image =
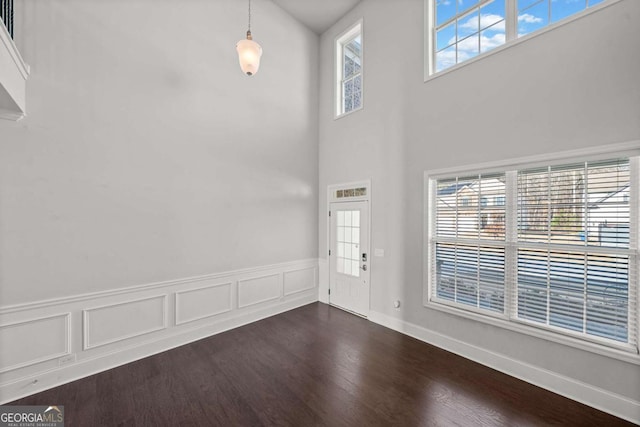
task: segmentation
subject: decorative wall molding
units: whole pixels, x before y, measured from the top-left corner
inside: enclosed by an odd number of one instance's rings
[[[83,351],[93,348],[115,343],[162,330],[167,328],[167,294],[112,304],[83,310]],[[102,339],[93,337],[102,335]]]
[[[70,342],[70,312],[57,315],[46,316],[0,325],[0,342],[2,346],[2,353],[0,357],[0,373],[11,371],[62,357],[71,354]]]
[[[279,299],[283,293],[281,277],[280,274],[270,274],[246,279],[238,281],[238,308],[243,308],[262,303],[274,300]]]
[[[287,296],[306,291],[317,287],[318,280],[317,279],[318,269],[315,265],[314,267],[285,271],[283,276],[284,286],[284,295]]]
[[[180,325],[214,316],[228,312],[233,309],[232,294],[232,282],[214,284],[178,292],[175,293],[175,324]],[[185,313],[192,312],[191,316]]]
[[[271,270],[283,271],[303,265],[314,265],[318,263],[318,259],[312,258],[278,264],[268,265],[211,274],[158,282],[110,290],[39,301],[5,306],[0,306],[0,315],[16,312],[23,312],[26,310],[56,306],[85,301],[137,293],[150,290],[165,288],[174,288],[180,285],[184,285],[211,280],[223,280],[232,277],[246,277],[258,273]]]
[[[251,268],[108,291],[5,307],[0,307],[0,338],[4,347],[0,357],[0,405],[31,394],[118,366],[289,310],[318,300],[317,281],[315,273],[318,267],[318,259],[307,259],[273,265]],[[52,337],[42,349],[25,347],[14,353],[6,353],[4,338],[9,339],[18,334],[32,341]],[[289,295],[285,295],[285,280],[288,280]],[[10,328],[24,328],[17,332]]]
[[[640,424],[640,403],[620,395],[608,391],[515,359],[460,341],[406,321],[377,312],[371,311],[368,319],[376,323],[486,366],[529,383],[632,422]]]

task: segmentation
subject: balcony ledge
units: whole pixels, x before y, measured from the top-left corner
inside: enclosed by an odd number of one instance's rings
[[[23,60],[11,37],[2,22],[0,22],[0,119],[16,121],[24,117],[26,113],[26,82],[30,72],[29,67]]]

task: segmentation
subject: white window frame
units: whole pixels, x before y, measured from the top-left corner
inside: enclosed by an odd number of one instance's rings
[[[435,41],[436,37],[435,10],[435,0],[424,0],[424,78],[425,82],[444,75],[512,47],[577,20],[617,3],[623,0],[605,0],[601,3],[588,7],[584,10],[556,22],[550,23],[546,26],[521,37],[517,37],[517,21],[518,17],[517,6],[517,0],[505,0],[505,43],[487,52],[481,53],[474,57],[437,72],[435,70]],[[491,0],[479,0],[480,7]]]
[[[637,316],[635,325],[629,325],[630,334],[635,332],[636,348],[631,348],[623,343],[619,346],[614,344],[608,345],[598,341],[575,336],[569,333],[541,328],[526,322],[521,322],[508,316],[507,303],[508,298],[512,298],[513,284],[509,284],[509,277],[505,277],[505,314],[478,310],[471,306],[462,308],[445,302],[432,300],[432,266],[434,256],[432,243],[435,217],[431,206],[435,207],[435,195],[432,189],[435,180],[464,175],[484,174],[534,168],[539,166],[560,165],[585,161],[605,160],[620,157],[627,157],[631,158],[640,156],[640,140],[625,143],[609,145],[495,162],[427,171],[424,174],[423,294],[423,307],[444,312],[566,345],[632,363],[640,365],[639,343],[640,339],[640,316]],[[634,254],[630,263],[630,268],[640,271],[640,252],[637,247],[632,247]],[[636,279],[635,287],[636,307],[640,307],[640,279]],[[512,173],[513,184],[510,188],[514,194],[507,194],[507,204],[512,203],[516,196],[514,184],[515,180]],[[640,200],[640,185],[632,189],[631,200]],[[637,227],[631,241],[640,242],[640,227]],[[639,202],[634,205],[636,219]],[[632,183],[640,181],[632,176]],[[509,238],[503,244],[509,245]]]
[[[364,42],[363,19],[361,18],[342,33],[335,38],[334,47],[335,54],[334,99],[334,107],[335,119],[346,116],[362,109],[364,104]],[[351,110],[348,112],[344,112],[343,88],[343,78],[344,68],[343,57],[344,46],[354,39],[360,34],[361,42],[361,68],[359,74],[361,78],[361,99],[360,106]]]

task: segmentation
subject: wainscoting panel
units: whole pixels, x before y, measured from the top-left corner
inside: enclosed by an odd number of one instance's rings
[[[317,277],[318,259],[302,260],[150,284],[10,306],[0,306],[0,404],[84,377],[280,313],[318,300]]]
[[[0,345],[2,349],[0,353],[0,372],[5,372],[29,366],[61,357],[70,353],[70,331],[69,312],[59,315],[33,319],[5,325],[0,325]]]
[[[180,325],[190,322],[225,313],[232,310],[232,283],[215,284],[193,289],[181,291],[175,293],[175,321],[176,325]]]
[[[280,273],[270,275],[241,280],[238,281],[238,307],[242,308],[277,299],[282,295],[282,286]]]
[[[284,282],[284,295],[286,296],[305,291],[315,288],[317,285],[316,281],[317,273],[317,267],[311,267],[307,268],[297,270],[286,271],[283,278]]]
[[[126,302],[95,308],[83,310],[84,350],[113,343],[146,334],[166,329],[166,295]]]

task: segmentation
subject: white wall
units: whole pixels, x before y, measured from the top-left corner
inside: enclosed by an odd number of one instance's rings
[[[16,42],[32,73],[28,82],[27,117],[18,123],[0,122],[0,306],[4,306],[317,257],[317,71],[318,37],[268,0],[253,1],[253,35],[265,50],[260,73],[249,79],[239,69],[234,44],[245,36],[247,24],[246,2],[231,0],[201,1],[138,0],[128,1],[72,0],[26,0],[16,4]]]
[[[422,306],[423,171],[640,139],[640,58],[637,54],[640,48],[640,1],[625,0],[578,20],[429,81],[423,79],[423,0],[364,0],[321,37],[320,58],[320,215],[326,212],[326,185],[372,178],[372,248],[385,248],[385,258],[371,258],[371,310],[375,316],[403,321],[465,345],[484,349],[520,363],[626,399],[640,409],[640,370],[637,365],[445,314]],[[364,110],[334,121],[333,117],[333,49],[334,37],[360,18],[364,19]],[[326,223],[321,219],[319,233],[321,257],[326,253]],[[403,304],[400,310],[393,309],[393,300],[400,299]],[[321,283],[320,297],[326,293],[326,283]]]
[[[234,0],[115,0],[27,0],[17,3],[16,42],[31,71],[27,89],[27,117],[17,123],[0,120],[0,404],[317,300],[318,122],[317,95],[319,38],[269,0],[253,1],[253,35],[265,50],[260,72],[251,79],[240,72],[235,45],[246,33],[246,2]]]

